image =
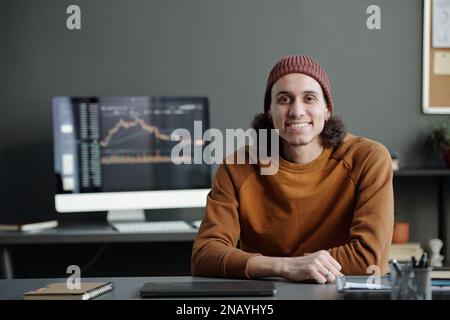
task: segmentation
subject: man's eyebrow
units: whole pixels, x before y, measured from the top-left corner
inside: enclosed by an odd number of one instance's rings
[[[318,95],[320,94],[316,91],[312,90],[306,90],[301,93],[303,94],[313,94]],[[293,93],[288,91],[281,91],[277,93],[276,96],[287,94],[288,95],[293,95]]]
[[[288,95],[292,95],[292,93],[288,91],[281,91],[277,93],[276,96],[287,94]]]
[[[307,90],[302,92],[304,93],[302,94],[313,94],[318,95],[320,94],[316,91],[312,90]]]

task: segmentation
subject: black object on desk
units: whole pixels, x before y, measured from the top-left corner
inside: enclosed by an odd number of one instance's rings
[[[145,283],[140,292],[140,296],[144,298],[165,297],[203,297],[246,296],[275,296],[276,290],[273,282],[260,280],[248,280],[246,281],[218,281],[211,282],[207,281],[197,282],[167,282],[163,283],[159,282],[149,282]]]

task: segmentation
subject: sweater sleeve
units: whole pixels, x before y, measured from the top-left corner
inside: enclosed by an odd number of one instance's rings
[[[259,254],[252,253],[248,253],[236,248],[240,233],[239,217],[238,213],[237,186],[234,184],[228,169],[227,165],[223,164],[219,166],[213,182],[212,189],[208,195],[205,214],[193,246],[191,265],[193,276],[227,277],[244,279],[249,277],[247,273],[247,265],[249,258]]]
[[[328,250],[333,257],[342,265],[342,273],[349,275],[366,275],[374,273],[366,268],[370,266],[380,267],[379,271],[382,275],[388,272],[388,263],[390,246],[392,238],[394,215],[394,200],[392,179],[393,175],[390,155],[385,147],[378,143],[371,146],[369,152],[358,160],[352,171],[352,179],[356,186],[356,197],[349,238],[349,243]]]

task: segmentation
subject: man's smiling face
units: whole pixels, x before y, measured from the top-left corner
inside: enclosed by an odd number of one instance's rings
[[[283,145],[291,147],[310,146],[315,148],[321,146],[320,135],[324,127],[325,121],[329,119],[330,115],[322,89],[319,83],[313,78],[305,74],[297,73],[291,73],[282,77],[275,82],[271,90],[271,101],[270,112],[275,129],[279,129],[279,133],[282,139]]]

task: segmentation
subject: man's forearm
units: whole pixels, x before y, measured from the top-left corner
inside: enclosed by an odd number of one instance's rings
[[[258,255],[260,256],[255,256],[249,259],[247,266],[247,273],[250,278],[271,277],[283,277],[283,262],[282,262],[284,258],[280,257],[270,257],[264,256]]]
[[[353,242],[333,248],[327,250],[333,258],[334,258],[342,265],[342,273],[348,275],[365,275],[373,273],[369,267],[378,267],[381,275],[387,274],[388,270],[387,264],[388,258],[388,252],[384,252],[384,249],[375,250],[377,249],[369,250],[362,246],[359,241],[351,241]]]

